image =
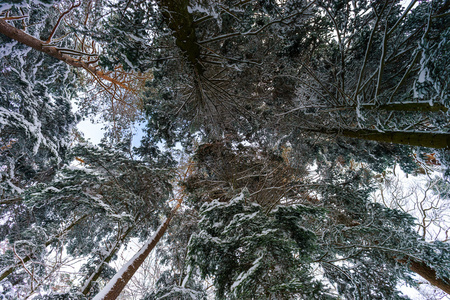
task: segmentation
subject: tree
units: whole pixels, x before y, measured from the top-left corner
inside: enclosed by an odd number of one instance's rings
[[[70,142],[70,136],[77,121],[77,116],[71,112],[70,99],[75,96],[74,75],[68,70],[67,66],[49,57],[44,56],[5,37],[0,36],[2,44],[1,59],[1,78],[4,83],[0,88],[0,125],[1,130],[0,139],[2,155],[0,159],[2,200],[6,203],[14,200],[26,186],[32,182],[44,181],[51,177],[58,165],[64,161],[65,155]],[[53,76],[48,76],[48,72],[52,72]]]
[[[1,213],[4,218],[1,230],[2,242],[7,236],[10,241],[5,243],[6,251],[2,257],[1,281],[8,275],[8,281],[3,281],[5,288],[2,292],[8,295],[12,299],[19,297],[25,297],[26,293],[16,292],[7,284],[28,285],[33,290],[41,287],[40,275],[43,270],[43,266],[35,265],[31,268],[24,267],[32,260],[42,260],[41,250],[52,243],[54,238],[64,234],[65,230],[77,222],[77,219],[68,219],[53,235],[45,236],[39,228],[30,228],[30,212],[23,201],[23,193],[29,187],[37,183],[50,181],[66,159],[66,154],[72,140],[71,134],[79,117],[71,111],[70,101],[75,93],[74,76],[65,64],[34,51],[1,35],[0,39],[2,47],[0,53],[0,69],[2,84],[0,88],[0,137],[1,149],[0,162],[1,176],[0,183]],[[48,262],[45,271],[53,276],[59,265],[70,262],[52,258]],[[33,23],[44,12],[35,10],[28,18]],[[31,282],[26,282],[26,277],[31,277]],[[17,236],[21,230],[23,239]]]
[[[84,32],[98,26],[95,21],[102,9],[92,1],[81,1],[77,3],[67,3],[63,1],[50,1],[48,11],[44,13],[36,4],[24,2],[12,3],[6,6],[5,10],[0,13],[0,33],[20,43],[52,57],[72,67],[84,70],[78,72],[78,76],[86,90],[90,90],[89,96],[79,102],[82,112],[86,114],[93,111],[98,114],[99,106],[107,109],[103,114],[104,120],[111,122],[111,131],[109,136],[114,142],[119,142],[123,136],[129,135],[130,123],[138,121],[142,110],[142,102],[139,95],[147,80],[151,78],[151,74],[127,70],[121,65],[116,65],[110,70],[106,70],[99,65],[101,44],[97,42]],[[32,15],[32,23],[26,22]]]
[[[67,166],[58,172],[54,180],[46,184],[40,184],[27,191],[25,199],[26,205],[22,213],[14,217],[28,220],[25,224],[13,219],[2,227],[8,229],[6,236],[11,244],[33,245],[24,248],[21,253],[22,261],[21,267],[37,265],[45,266],[45,259],[53,249],[66,251],[68,255],[78,258],[83,257],[88,258],[81,271],[85,276],[79,291],[86,295],[96,292],[99,278],[110,278],[114,272],[108,264],[115,258],[119,249],[133,237],[146,238],[151,231],[159,225],[159,215],[167,210],[165,201],[170,193],[168,169],[159,169],[157,161],[135,161],[119,150],[99,148],[87,145],[75,147],[72,151],[72,156],[83,165],[79,167]],[[11,265],[17,270],[17,259],[6,253],[3,263]],[[30,228],[39,229],[39,234],[29,235]],[[44,280],[47,275],[44,269]]]
[[[281,207],[267,214],[264,208],[254,203],[247,203],[244,194],[227,202],[220,202],[216,200],[202,207],[201,213],[203,218],[199,225],[202,230],[194,235],[189,244],[189,257],[191,265],[199,268],[202,276],[212,276],[216,290],[216,298],[221,299],[248,299],[254,297],[261,299],[282,299],[298,295],[304,298],[327,298],[319,283],[313,281],[308,263],[313,259],[309,256],[314,244],[314,234],[300,226],[301,220],[310,214],[314,215],[314,211],[302,206]]]
[[[249,272],[258,270],[257,263],[245,263],[247,256],[252,262],[256,259],[254,250],[269,245],[277,235],[270,237],[277,232],[267,224],[263,225],[256,211],[260,210],[266,212],[265,218],[278,214],[290,222],[294,227],[283,227],[279,229],[288,234],[296,226],[311,233],[313,247],[306,251],[312,257],[309,263],[318,263],[323,271],[323,275],[333,283],[339,294],[360,299],[367,297],[373,299],[394,298],[399,296],[395,289],[396,282],[401,279],[409,281],[408,267],[445,291],[448,289],[446,267],[433,269],[429,266],[436,266],[433,260],[438,259],[441,264],[448,264],[447,245],[440,243],[426,243],[415,233],[413,217],[369,201],[369,196],[372,189],[370,185],[370,173],[363,169],[346,171],[341,165],[329,167],[326,177],[316,182],[299,184],[286,176],[283,177],[293,194],[285,193],[282,199],[276,204],[260,202],[255,193],[247,193],[247,197],[241,196],[234,199],[216,196],[213,201],[210,197],[194,198],[204,204],[200,211],[203,218],[198,227],[202,229],[190,240],[191,272],[195,273],[194,267],[200,268],[202,275],[212,277],[220,297],[247,298],[245,292],[258,288],[259,282],[249,278],[248,285],[239,291],[238,286],[246,283],[240,281],[248,271],[248,277],[264,278],[266,272],[276,277],[269,267],[261,268],[262,274]],[[207,180],[194,176],[191,180],[204,184],[194,185],[197,190],[194,194],[233,195],[232,191],[226,191],[227,184],[233,184],[228,172],[218,173],[223,162],[217,158],[207,160],[209,168],[201,170],[213,182],[222,182],[221,187],[205,185]],[[245,181],[242,185],[252,188],[252,176],[245,176],[244,170],[248,159],[232,162],[236,176],[244,173]],[[260,174],[252,163],[247,168]],[[298,210],[299,220],[289,215]],[[308,264],[308,259],[301,261],[300,268]],[[286,266],[274,270],[288,270]],[[390,278],[380,283],[379,278]],[[267,293],[259,297],[270,298]],[[277,219],[276,225],[284,222]],[[267,169],[269,174],[276,170]],[[223,154],[223,149],[215,153]],[[246,153],[241,148],[238,153]],[[293,274],[291,269],[286,275]],[[239,271],[242,266],[246,271]],[[199,154],[204,152],[200,147]],[[305,282],[311,279],[304,277]],[[264,259],[271,256],[263,255]],[[277,245],[283,244],[277,240]],[[237,265],[242,261],[243,266]]]
[[[330,21],[337,37],[326,42],[329,46],[322,51],[317,51],[307,63],[300,63],[303,72],[297,78],[300,93],[305,96],[298,99],[298,104],[279,116],[290,117],[291,127],[303,123],[302,129],[328,134],[335,134],[347,137],[435,148],[448,148],[448,131],[442,122],[446,117],[448,92],[439,88],[422,92],[433,79],[429,78],[426,84],[422,82],[428,67],[422,65],[430,59],[424,47],[430,47],[440,53],[445,50],[445,39],[441,32],[448,20],[440,14],[448,9],[448,2],[422,3],[415,7],[416,1],[412,1],[403,13],[395,2],[370,5],[362,1],[355,5],[332,2],[319,4]],[[364,30],[360,30],[362,25],[366,24]]]
[[[278,132],[292,132],[294,128],[355,138],[439,148],[448,148],[448,134],[444,127],[447,96],[446,90],[441,88],[428,95],[416,93],[423,86],[421,82],[426,66],[420,67],[430,57],[419,41],[428,40],[427,45],[439,53],[445,53],[445,31],[441,36],[439,30],[445,28],[447,3],[422,3],[416,8],[414,0],[403,12],[397,1],[375,4],[368,1],[358,1],[351,4],[338,1],[288,2],[279,3],[265,2],[257,9],[250,7],[249,2],[241,3],[242,9],[238,11],[227,3],[215,2],[208,6],[195,2],[189,12],[187,1],[177,4],[162,0],[159,5],[163,19],[172,33],[173,41],[167,40],[167,33],[155,40],[155,47],[164,47],[173,53],[174,46],[180,50],[182,62],[167,59],[165,71],[181,65],[188,79],[181,79],[178,72],[162,74],[157,99],[149,99],[151,121],[149,125],[152,133],[168,132],[165,122],[175,123],[178,131],[205,130],[205,135],[235,132],[249,136],[259,131],[265,132],[268,119]],[[182,122],[170,118],[168,112],[179,117]],[[168,88],[168,82],[179,89]],[[424,17],[423,10],[427,10],[428,18]],[[233,85],[238,79],[240,85]],[[234,99],[241,99],[237,104]]]
[[[169,225],[171,220],[181,205],[181,203],[178,203],[166,219],[156,231],[155,233],[143,246],[130,260],[127,264],[122,267],[101,291],[93,299],[99,300],[108,299],[116,299],[133,276],[137,270],[142,264],[159,241],[164,234],[167,229]]]
[[[184,196],[183,188],[173,200],[177,201],[176,206],[171,211],[163,223],[156,231],[154,235],[146,241],[138,252],[124,265],[108,283],[95,297],[94,299],[116,299],[131,279],[138,269],[144,262],[166,232],[170,223],[181,206]],[[179,180],[185,180],[185,179],[191,171],[191,165],[189,162],[185,167],[180,170],[183,170],[176,173]]]
[[[151,251],[161,248],[155,255],[168,267],[145,299],[178,297],[192,299],[214,294],[218,298],[309,298],[402,299],[396,287],[403,282],[415,284],[410,275],[413,271],[448,292],[450,256],[447,242],[427,242],[416,233],[412,216],[369,200],[376,185],[372,176],[397,163],[408,172],[420,171],[415,160],[425,150],[417,147],[415,157],[410,146],[448,148],[448,75],[446,71],[449,1],[413,2],[403,9],[397,1],[309,1],[159,0],[153,2],[122,0],[112,2],[83,1],[75,3],[64,1],[48,3],[46,11],[25,3],[0,5],[0,32],[39,51],[29,50],[63,66],[81,66],[81,72],[74,72],[81,83],[89,85],[82,92],[85,99],[96,99],[82,107],[82,112],[98,113],[104,105],[112,110],[104,115],[123,134],[145,102],[148,122],[146,135],[134,160],[129,141],[109,147],[75,146],[64,168],[58,161],[46,176],[19,181],[25,197],[5,198],[5,222],[0,229],[3,245],[9,247],[2,257],[4,283],[30,298],[60,270],[48,254],[84,259],[79,288],[61,290],[44,297],[91,297],[115,299]],[[180,182],[172,186],[175,160],[161,152],[159,142],[166,143],[173,155],[178,141],[192,160]],[[109,265],[131,238],[146,240],[139,252],[116,273]],[[14,103],[15,82],[8,82],[4,107]],[[174,210],[167,204],[172,192],[182,191]],[[449,156],[443,150],[434,152],[444,164]],[[8,137],[1,149],[9,151],[13,145]],[[18,54],[18,65],[26,67],[28,61]],[[0,126],[15,127],[10,119]],[[112,135],[109,141],[122,139],[120,134]],[[43,71],[39,64],[33,74]],[[156,78],[146,83],[152,72]],[[58,138],[64,140],[64,127]],[[49,83],[46,87],[63,88]],[[98,290],[109,279],[103,291]],[[49,162],[44,156],[41,165]]]

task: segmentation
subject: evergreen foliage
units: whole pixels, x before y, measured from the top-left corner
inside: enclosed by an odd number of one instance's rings
[[[54,251],[65,251],[73,257],[88,257],[87,263],[79,270],[86,275],[83,290],[87,294],[91,288],[91,276],[109,279],[116,273],[107,263],[116,258],[117,251],[133,237],[144,239],[161,224],[159,216],[168,210],[165,200],[170,195],[169,170],[157,168],[158,161],[141,162],[130,159],[127,154],[119,150],[95,147],[87,145],[79,145],[72,149],[71,156],[80,166],[67,165],[60,170],[51,182],[41,183],[26,191],[23,211],[16,213],[2,228],[3,236],[21,257],[29,257],[30,265],[45,266],[46,258]],[[3,266],[15,265],[16,258],[7,250],[2,261]],[[26,276],[19,265],[18,272]]]
[[[255,203],[246,203],[245,195],[241,194],[227,203],[215,201],[202,206],[200,211],[202,218],[198,226],[203,229],[192,237],[189,246],[189,257],[192,265],[199,268],[202,276],[210,276],[213,280],[216,290],[216,297],[220,299],[249,299],[253,297],[261,299],[280,299],[289,298],[295,295],[300,295],[304,299],[325,298],[320,284],[312,280],[310,264],[315,237],[314,233],[302,227],[306,216],[318,212],[301,206],[279,207],[267,215],[261,206]]]
[[[383,205],[371,199],[387,169],[399,165],[404,172],[414,174],[449,165],[449,72],[450,4],[449,0],[413,1],[405,8],[399,1],[200,0],[102,1],[6,0],[0,4],[0,46],[0,243],[0,293],[2,298],[66,299],[115,298],[132,275],[156,244],[156,260],[161,269],[143,299],[408,299],[398,290],[401,284],[417,285],[411,274],[416,273],[450,294],[450,247],[447,240],[426,241],[416,230],[416,220],[409,214]],[[112,129],[106,136],[109,145],[92,146],[79,140],[69,143],[78,116],[71,111],[70,100],[81,99],[80,113],[95,116],[101,113]],[[122,269],[116,271],[111,264],[133,239],[145,245]],[[146,130],[140,146],[131,151],[129,129],[145,110]],[[448,176],[433,181],[434,196],[448,199]],[[76,275],[59,274],[71,258],[83,261]],[[69,66],[87,71],[74,73]]]
[[[75,91],[74,76],[65,64],[45,55],[39,53],[4,36],[0,36],[1,47],[0,54],[1,63],[0,70],[2,81],[0,88],[0,130],[1,156],[0,160],[1,168],[1,184],[2,198],[15,197],[29,182],[44,181],[52,175],[59,164],[63,162],[70,142],[70,135],[78,118],[72,113],[70,101],[74,96]],[[32,17],[30,21],[36,21]]]

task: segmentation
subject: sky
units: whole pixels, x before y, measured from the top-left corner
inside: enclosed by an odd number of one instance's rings
[[[99,122],[96,123],[91,121],[88,117],[82,121],[78,123],[77,128],[83,135],[85,139],[96,145],[99,144],[103,136],[104,132],[102,128],[104,127],[105,123]],[[144,134],[145,123],[141,123],[136,125],[132,141],[132,146],[137,148],[140,144],[140,141]]]

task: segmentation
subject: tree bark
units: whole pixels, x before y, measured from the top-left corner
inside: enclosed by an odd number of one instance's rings
[[[419,112],[439,112],[437,111],[447,112],[448,108],[443,105],[439,103],[436,103],[432,105],[428,102],[418,102],[420,103],[412,102],[405,102],[403,103],[390,103],[381,105],[362,104],[361,107],[365,109],[374,110],[398,111]]]
[[[179,202],[177,205],[171,212],[164,222],[160,227],[155,234],[140,250],[110,281],[92,300],[115,300],[119,295],[138,269],[148,256],[155,247],[167,229],[170,222],[178,209],[181,205]]]
[[[84,285],[82,292],[85,296],[86,295],[88,294],[92,287],[94,282],[99,278],[105,264],[109,263],[118,250],[119,250],[122,243],[134,227],[135,226],[130,226],[126,231],[117,241],[115,245],[110,251],[109,253],[102,261],[97,267],[95,271],[89,277],[87,281]]]
[[[446,293],[450,295],[450,279],[446,278],[447,279],[437,278],[436,270],[434,270],[423,262],[418,262],[414,260],[400,259],[402,260],[396,260],[403,264],[406,264],[411,271],[419,275],[425,279],[431,284],[440,289]]]
[[[129,90],[129,87],[122,83],[108,76],[101,71],[91,66],[87,63],[80,60],[75,59],[68,55],[62,54],[58,48],[52,46],[48,46],[42,41],[34,37],[29,35],[23,31],[11,25],[4,20],[0,19],[0,33],[8,37],[32,48],[36,50],[44,53],[66,63],[71,66],[78,68],[82,68],[93,75],[110,82],[125,89]]]
[[[198,75],[202,75],[204,71],[203,67],[200,63],[200,47],[197,42],[197,38],[195,32],[195,26],[192,15],[188,11],[189,0],[159,0],[158,3],[165,21],[170,29],[172,30],[172,34],[176,40],[176,44],[182,51],[185,55],[187,59],[192,65]]]
[[[326,134],[333,134],[347,137],[388,143],[403,144],[413,146],[419,146],[433,148],[450,148],[450,133],[417,132],[399,131],[388,131],[380,132],[375,130],[365,129],[341,129],[321,127],[317,128],[302,128],[304,130]]]

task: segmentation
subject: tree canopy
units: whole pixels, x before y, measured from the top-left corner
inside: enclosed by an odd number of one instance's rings
[[[449,124],[450,0],[405,1],[237,0],[164,0],[146,1],[54,0],[50,1],[6,0],[0,4],[0,233],[0,293],[4,299],[114,299],[131,296],[144,299],[409,299],[400,289],[406,285],[419,287],[418,276],[450,295],[450,258],[448,204],[450,129]],[[92,146],[75,127],[83,117],[107,122],[102,144]],[[427,189],[400,197],[400,187],[391,184],[396,172],[427,181]],[[152,252],[153,278],[144,280],[139,293],[129,292],[131,282]],[[140,145],[132,145],[131,138],[138,121],[144,132]],[[142,248],[135,252],[129,250],[134,242]],[[124,262],[117,270],[114,261]]]

